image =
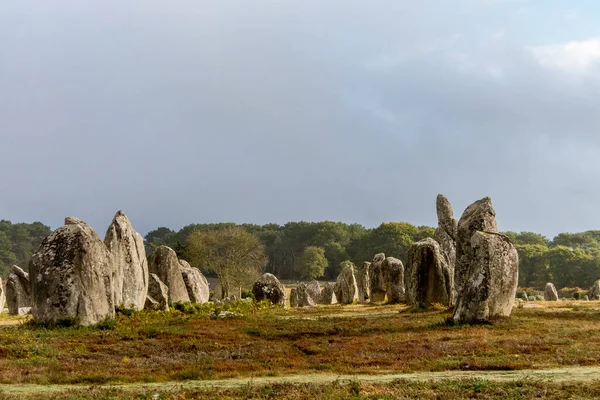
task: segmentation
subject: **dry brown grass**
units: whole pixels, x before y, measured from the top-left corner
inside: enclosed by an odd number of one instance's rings
[[[509,320],[495,321],[492,325],[454,326],[444,323],[449,314],[445,311],[412,312],[402,305],[384,306],[359,305],[318,307],[309,309],[259,311],[235,320],[207,320],[200,314],[186,314],[176,311],[168,313],[140,313],[130,317],[120,316],[114,330],[64,328],[46,329],[28,325],[0,327],[0,383],[75,383],[96,384],[116,382],[153,382],[257,376],[273,376],[303,373],[375,374],[397,372],[464,370],[502,370],[535,369],[571,366],[600,365],[600,302],[557,302],[553,303],[535,303],[541,307],[516,309]]]

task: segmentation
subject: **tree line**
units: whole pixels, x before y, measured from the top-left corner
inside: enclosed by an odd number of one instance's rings
[[[264,270],[274,274],[281,279],[304,279],[321,276],[325,279],[334,279],[340,271],[340,264],[349,261],[358,264],[364,261],[370,261],[377,252],[406,261],[407,252],[412,243],[428,237],[433,237],[435,229],[427,226],[417,226],[403,222],[386,222],[371,230],[358,224],[349,224],[338,222],[325,221],[321,222],[290,222],[284,225],[272,224],[261,225],[228,223],[208,224],[190,224],[178,231],[161,226],[145,235],[145,242],[149,254],[154,246],[163,244],[171,247],[184,259],[198,249],[188,249],[193,232],[210,232],[227,228],[240,228],[257,238],[262,245],[264,253]],[[571,287],[589,288],[596,279],[600,279],[600,231],[588,231],[579,233],[561,233],[551,240],[540,234],[531,232],[504,232],[514,243],[519,253],[519,286],[543,289],[546,282],[553,282],[558,288]],[[0,277],[6,277],[13,263],[27,269],[30,257],[45,237],[51,233],[50,227],[38,222],[30,224],[0,220]]]

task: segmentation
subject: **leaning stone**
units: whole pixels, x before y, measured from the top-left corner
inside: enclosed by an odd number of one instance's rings
[[[544,300],[549,301],[557,301],[558,299],[558,295],[557,291],[555,287],[552,283],[548,282],[545,287],[544,296]]]
[[[113,283],[112,278],[112,259],[110,253],[96,232],[81,220],[71,217],[66,217],[64,225],[56,230],[43,241],[38,250],[32,257],[29,268],[31,281],[33,318],[35,322],[45,324],[68,322],[86,326],[99,323],[115,315]]]
[[[160,279],[156,274],[150,273],[149,278],[149,284],[147,296],[145,303],[145,308],[157,311],[169,311],[169,290],[167,286]]]
[[[370,298],[371,302],[381,302],[385,301],[385,297],[388,289],[388,287],[384,273],[383,264],[386,258],[385,253],[380,253],[375,255],[370,267],[369,275],[370,281]]]
[[[209,285],[205,276],[196,268],[191,267],[186,261],[180,259],[181,272],[187,291],[189,298],[191,302],[200,304],[205,303],[208,301],[210,293]]]
[[[113,276],[116,307],[131,308],[138,311],[144,308],[148,287],[149,272],[147,259],[143,240],[140,234],[134,230],[128,218],[122,211],[118,211],[114,217],[106,233],[104,242],[112,256],[114,272]]]
[[[319,303],[329,305],[338,303],[337,298],[335,292],[335,284],[329,282],[325,284],[324,283],[323,289],[321,292],[321,294]]]
[[[428,308],[437,303],[446,306],[451,306],[453,303],[453,275],[447,263],[447,258],[442,254],[439,243],[429,237],[416,243],[411,246],[408,252],[408,256],[406,276],[406,283],[408,303],[414,307],[423,308]]]
[[[506,236],[499,234],[477,232],[472,235],[471,242],[471,259],[468,263],[469,268],[465,276],[464,285],[457,302],[454,312],[454,319],[461,322],[468,323],[487,320],[493,317],[510,317],[515,300],[515,296],[518,283],[518,252]]]
[[[523,292],[521,296],[521,297],[524,301],[528,301],[529,299],[529,298],[526,292]]]
[[[346,264],[338,276],[335,287],[335,294],[337,299],[339,303],[346,304],[350,304],[358,300],[358,288],[354,272],[354,267],[350,264]]]
[[[269,300],[272,304],[286,306],[286,289],[273,274],[265,273],[253,284],[253,293],[256,301]]]
[[[487,197],[475,202],[466,208],[458,223],[456,238],[456,261],[454,273],[454,277],[455,293],[460,296],[464,284],[466,284],[473,253],[471,242],[472,236],[477,232],[498,233],[495,214],[490,197]]]
[[[585,301],[589,301],[589,296],[587,295],[585,295],[583,299]]]
[[[12,273],[8,275],[6,286],[6,303],[8,307],[9,315],[24,315],[19,313],[19,309],[26,307],[30,308],[32,304],[31,299],[31,295],[29,274],[17,266],[12,266]]]
[[[156,274],[160,280],[168,287],[169,301],[169,305],[173,305],[177,303],[187,303],[191,301],[181,272],[179,260],[174,250],[166,246],[159,246],[153,250],[150,260],[149,267],[150,273]]]

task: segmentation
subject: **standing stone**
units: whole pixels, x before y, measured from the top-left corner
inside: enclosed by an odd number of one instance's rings
[[[471,257],[466,274],[464,276],[463,287],[460,293],[454,312],[454,319],[463,323],[468,323],[487,320],[492,317],[506,317],[510,316],[515,300],[515,296],[518,283],[518,252],[507,237],[501,234],[476,231],[471,238]]]
[[[335,294],[337,299],[339,303],[346,304],[350,304],[358,300],[358,288],[355,276],[353,264],[346,264],[338,276],[335,287]]]
[[[180,260],[181,272],[186,289],[191,302],[200,304],[208,302],[210,294],[209,284],[205,276],[196,268],[191,267],[188,261]]]
[[[0,315],[3,311],[4,309],[5,299],[6,301],[4,289],[2,278],[0,278]]]
[[[33,305],[32,310],[34,321],[38,323],[47,324],[66,322],[74,323],[86,326],[96,324],[114,316],[114,293],[112,277],[112,262],[110,253],[96,232],[84,222],[76,218],[67,217],[64,225],[56,230],[43,241],[36,253],[32,256],[29,269],[30,273]]]
[[[150,273],[149,278],[149,283],[148,290],[145,302],[145,308],[157,311],[169,311],[169,291],[168,287],[164,284],[156,274]]]
[[[169,288],[169,305],[180,303],[188,303],[190,300],[180,267],[180,263],[174,250],[166,246],[159,246],[153,250],[150,260],[149,267],[150,273],[156,274],[160,280]]]
[[[525,301],[529,301],[529,298],[526,292],[523,292],[521,296],[521,298]]]
[[[558,295],[557,291],[555,287],[552,283],[548,282],[545,287],[544,296],[544,300],[549,301],[558,301]]]
[[[297,288],[292,288],[290,292],[290,307],[294,308],[299,307],[299,299],[298,292]]]
[[[411,246],[408,252],[408,257],[406,273],[406,283],[408,302],[412,306],[420,308],[428,308],[437,303],[447,306],[453,305],[453,295],[454,291],[453,278],[453,271],[451,271],[437,241],[428,238],[415,243]]]
[[[369,271],[371,268],[371,262],[363,262],[361,266],[358,269],[356,277],[359,293],[359,303],[364,303],[369,300],[370,294],[370,282]]]
[[[114,217],[106,233],[104,242],[112,256],[114,271],[113,278],[115,294],[115,307],[131,308],[138,311],[144,308],[148,286],[148,266],[143,239],[139,233],[134,230],[128,218],[122,211],[118,211]]]
[[[600,280],[596,280],[590,290],[588,294],[590,300],[600,300]]]
[[[589,301],[589,296],[587,295],[585,295],[583,299],[585,301]]]
[[[256,301],[269,300],[272,304],[286,306],[286,289],[273,274],[265,273],[253,284],[253,294],[256,300]]]
[[[12,273],[8,275],[6,286],[6,303],[8,307],[9,315],[24,315],[31,306],[31,295],[29,274],[17,266],[12,266]]]
[[[388,303],[399,303],[405,300],[404,268],[403,264],[399,259],[392,257],[388,257],[383,261],[383,266],[384,279],[386,283],[386,294]]]
[[[383,265],[386,258],[384,253],[380,253],[375,255],[370,267],[369,275],[370,281],[370,298],[371,302],[381,302],[385,301],[385,298],[388,288],[384,272]]]
[[[322,289],[319,303],[321,304],[325,304],[329,305],[338,303],[337,298],[335,292],[335,284],[328,282],[323,287],[323,291]]]
[[[471,238],[477,231],[493,233],[498,233],[496,222],[495,213],[490,198],[486,197],[473,203],[465,210],[458,223],[456,239],[456,261],[454,273],[454,277],[455,293],[460,294],[466,278],[470,264],[473,258],[473,249],[471,245]]]
[[[437,215],[438,219],[438,226],[435,232],[434,238],[439,243],[441,252],[444,257],[449,270],[454,274],[456,259],[456,242],[458,223],[454,217],[453,210],[450,203],[446,197],[441,194],[438,194],[436,202]],[[457,296],[455,290],[453,287],[453,299]]]
[[[307,283],[303,282],[298,285],[296,292],[298,299],[298,306],[301,307],[310,306],[314,306],[318,303],[320,299],[321,289],[318,281],[314,280]]]

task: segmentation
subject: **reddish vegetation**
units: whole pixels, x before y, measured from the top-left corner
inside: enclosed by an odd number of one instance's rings
[[[120,316],[114,330],[79,328],[45,329],[28,325],[0,327],[0,383],[92,383],[160,381],[292,374],[303,372],[370,373],[453,370],[473,370],[547,368],[565,365],[600,365],[600,315],[594,302],[575,304],[558,302],[550,308],[516,309],[511,319],[480,326],[449,326],[444,323],[449,314],[444,311],[410,312],[403,306],[335,306],[295,310],[260,311],[237,320],[208,320],[203,317],[179,312],[163,313],[140,313],[130,317]]]

